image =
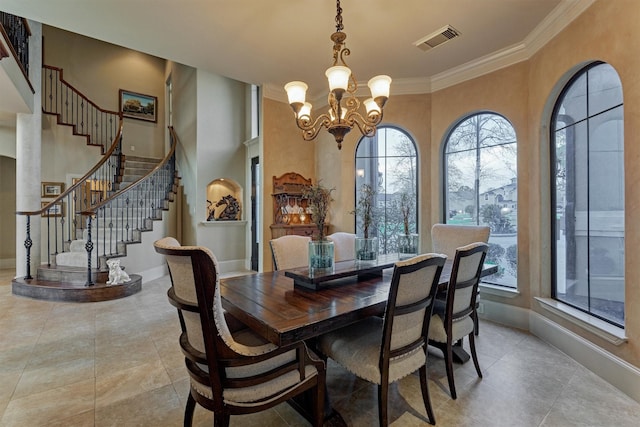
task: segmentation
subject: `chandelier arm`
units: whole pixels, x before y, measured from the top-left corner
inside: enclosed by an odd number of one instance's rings
[[[357,126],[361,133],[365,136],[369,137],[374,135],[376,131],[376,125],[380,123],[382,119],[382,114],[371,113],[364,118],[359,112],[354,110],[349,112],[345,119],[345,120],[349,126]]]
[[[322,127],[328,128],[330,126],[331,122],[330,116],[324,113],[319,116],[313,122],[311,117],[307,115],[304,115],[296,119],[296,123],[299,128],[303,131],[303,140],[311,140],[315,138],[319,132]]]

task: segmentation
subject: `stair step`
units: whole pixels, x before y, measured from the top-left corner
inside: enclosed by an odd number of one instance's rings
[[[64,266],[40,266],[37,270],[37,279],[39,280],[55,282],[62,282],[74,284],[85,284],[87,279],[87,274],[86,261],[84,267]],[[95,269],[92,269],[91,277],[94,282],[100,282],[105,283],[108,279],[108,271],[99,271]]]

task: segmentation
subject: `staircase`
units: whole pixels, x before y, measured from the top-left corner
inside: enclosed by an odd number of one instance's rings
[[[175,151],[177,140],[174,130],[170,127],[171,147],[164,159],[152,159],[121,154],[123,121],[121,113],[101,109],[62,79],[62,69],[44,66],[43,75],[43,113],[57,116],[58,124],[72,127],[75,135],[86,136],[88,146],[100,146],[104,154],[101,160],[64,192],[38,211],[16,213],[26,216],[26,275],[11,282],[13,294],[43,299],[84,302],[109,300],[133,294],[141,290],[141,276],[130,273],[131,281],[115,285],[107,285],[108,274],[107,259],[127,256],[127,244],[142,243],[142,232],[153,229],[153,221],[162,220],[162,211],[167,210],[176,193],[179,179],[175,169]],[[31,276],[31,220],[41,221],[41,217],[47,221],[42,221],[42,245],[46,245],[47,259],[37,269],[36,279]],[[60,204],[67,209],[59,209]]]
[[[134,234],[124,244],[124,239],[118,240],[120,236],[126,235],[126,228],[131,225],[125,219],[127,213],[133,218],[138,218],[142,215],[139,208],[133,208],[130,212],[106,210],[103,220],[113,225],[109,233],[93,240],[94,246],[109,248],[109,258],[122,257],[126,256],[126,245],[132,243],[138,243],[142,240],[139,231],[144,231],[152,228],[152,224],[144,224],[141,228],[139,223],[135,224]],[[123,173],[119,181],[114,184],[115,191],[110,192],[116,194],[118,190],[122,190],[141,180],[157,166],[162,159],[149,158],[133,156],[123,156]],[[53,264],[57,267],[82,267],[80,280],[84,283],[88,261],[86,248],[87,238],[87,231],[86,227],[82,230],[78,230],[75,232],[83,238],[71,241],[66,252],[56,253]],[[101,270],[105,270],[106,258],[99,260],[96,251],[93,255],[91,264]],[[40,270],[45,268],[41,266],[37,277],[41,277]],[[68,273],[66,280],[71,279]],[[161,217],[151,219],[161,219]]]

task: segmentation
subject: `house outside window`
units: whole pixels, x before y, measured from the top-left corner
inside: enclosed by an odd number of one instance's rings
[[[623,95],[621,82],[615,69],[606,63],[597,62],[589,65],[577,73],[565,87],[555,106],[551,124],[551,192],[553,209],[551,213],[552,235],[552,298],[620,327],[624,327],[625,287],[624,253],[625,239],[624,220],[625,216],[624,179]]]
[[[375,201],[377,221],[374,230],[370,230],[370,237],[379,237],[379,254],[397,253],[398,249],[397,240],[398,235],[403,234],[403,221],[399,206],[402,195],[406,194],[412,208],[409,221],[409,229],[411,233],[416,233],[418,229],[418,216],[417,212],[418,200],[418,162],[416,145],[411,136],[402,128],[387,125],[379,126],[374,137],[362,137],[357,146],[355,156],[356,171],[355,188],[355,201],[359,199],[359,191],[364,184],[368,184],[376,192]],[[362,236],[360,217],[355,217],[357,235]]]
[[[487,262],[498,266],[498,273],[483,278],[483,282],[513,288],[517,288],[517,140],[514,128],[509,121],[499,114],[483,112],[463,118],[450,132],[445,142],[443,153],[444,187],[444,216],[446,224],[469,225],[487,225],[491,229]]]

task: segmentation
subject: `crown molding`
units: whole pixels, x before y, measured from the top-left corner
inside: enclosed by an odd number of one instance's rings
[[[392,95],[431,93],[498,70],[529,59],[587,9],[597,0],[564,0],[521,42],[433,76],[403,79],[394,79],[392,85]],[[268,84],[263,87],[263,93],[265,97],[282,102],[288,102],[284,89]],[[321,101],[317,105],[326,104],[326,95],[319,94],[313,98]]]
[[[434,92],[498,70],[529,59],[589,7],[593,4],[596,0],[563,0],[522,42],[448,70],[432,77],[431,82],[431,87]]]

